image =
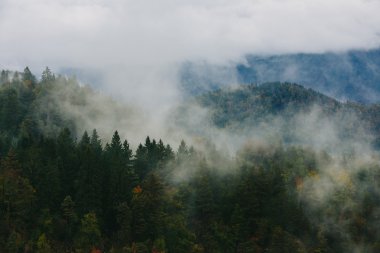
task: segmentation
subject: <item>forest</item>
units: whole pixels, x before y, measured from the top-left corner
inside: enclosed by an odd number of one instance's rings
[[[339,154],[284,140],[276,142],[246,142],[232,157],[226,156],[211,145],[201,148],[182,140],[175,148],[164,140],[147,137],[135,148],[118,133],[124,129],[115,129],[113,136],[99,136],[96,125],[84,131],[77,127],[78,118],[67,116],[50,94],[61,94],[60,99],[82,107],[86,106],[93,91],[86,86],[82,86],[74,77],[56,76],[47,67],[39,79],[26,67],[23,72],[2,70],[0,79],[0,252],[10,253],[27,252],[48,253],[52,252],[175,253],[211,253],[215,252],[238,253],[281,253],[380,252],[379,214],[380,210],[380,168],[377,148],[378,110],[376,105],[364,105],[347,102],[343,103],[301,86],[290,84],[249,85],[233,91],[213,91],[195,98],[198,104],[213,109],[212,118],[218,128],[237,128],[236,123],[252,124],[266,116],[280,114],[289,121],[296,109],[307,113],[316,104],[322,107],[324,115],[343,119],[347,113],[354,114],[374,138],[369,144],[371,150],[358,153],[348,149]],[[358,126],[353,123],[341,137],[348,138],[358,134]],[[186,105],[178,111],[184,112]]]

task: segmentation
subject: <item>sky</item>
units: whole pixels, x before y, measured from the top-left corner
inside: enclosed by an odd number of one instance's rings
[[[150,108],[165,107],[167,101],[174,101],[178,99],[178,71],[180,64],[186,61],[205,61],[216,64],[225,65],[243,61],[245,54],[276,54],[302,52],[344,51],[350,49],[365,49],[378,47],[380,42],[380,1],[375,0],[208,0],[55,0],[0,0],[0,68],[23,70],[24,66],[29,66],[34,73],[40,73],[46,65],[57,73],[65,68],[86,69],[100,73],[104,77],[102,89],[117,97]]]

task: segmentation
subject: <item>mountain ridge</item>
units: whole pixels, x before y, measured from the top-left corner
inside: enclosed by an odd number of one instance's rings
[[[325,137],[326,132],[334,132],[331,140],[335,138],[345,142],[357,143],[368,142],[377,149],[380,147],[380,137],[379,133],[380,125],[380,104],[365,104],[349,101],[341,102],[322,93],[298,84],[273,82],[273,83],[242,85],[232,88],[217,89],[200,95],[190,102],[184,104],[180,109],[178,114],[185,118],[194,119],[194,111],[198,110],[193,108],[198,106],[206,112],[197,125],[180,120],[178,124],[181,124],[192,132],[196,129],[203,129],[202,124],[207,121],[210,127],[214,126],[221,131],[226,131],[235,136],[240,136],[243,142],[253,136],[277,136],[282,143],[310,145],[308,136],[318,132],[321,139]],[[329,146],[328,139],[324,146]]]
[[[226,65],[215,65],[204,62],[186,62],[182,67],[180,73],[182,89],[188,94],[193,94],[198,95],[208,91],[217,89],[219,87],[225,87],[235,83],[251,84],[251,83],[284,82],[297,83],[307,87],[326,94],[340,100],[350,100],[362,103],[375,103],[380,101],[380,48],[368,50],[353,50],[344,52],[310,53],[306,53],[275,55],[261,55],[249,54],[244,57],[243,63],[230,63]]]

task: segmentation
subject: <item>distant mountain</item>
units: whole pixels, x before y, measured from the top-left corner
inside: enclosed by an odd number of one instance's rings
[[[250,55],[246,56],[246,63],[225,67],[208,65],[207,63],[195,64],[188,63],[184,64],[181,73],[182,81],[182,85],[187,92],[197,94],[233,83],[243,83],[248,84],[252,83],[281,82],[294,82],[321,92],[340,100],[350,100],[363,103],[371,103],[380,101],[380,49],[366,51],[362,50],[358,50],[340,53],[306,54],[296,54],[265,56]],[[229,73],[230,78],[223,78]],[[234,78],[230,77],[234,74]]]
[[[380,49],[367,51],[353,51],[337,54],[332,53],[320,54],[299,54],[267,57],[251,56],[247,57],[248,65],[237,65],[239,80],[244,83],[258,83],[274,81],[281,81],[296,82],[328,94],[340,99],[347,99],[362,102],[374,102],[379,101],[380,95]]]
[[[325,114],[330,114],[335,113],[343,107],[343,104],[334,99],[315,91],[311,89],[307,89],[300,85],[289,83],[280,83],[267,83],[260,85],[251,84],[232,89],[217,90],[206,93],[198,97],[199,103],[203,106],[212,109],[214,122],[219,127],[224,127],[237,122],[245,124],[249,121],[250,124],[255,124],[262,120],[272,116],[291,117],[296,114],[303,112],[308,112],[314,106],[319,106]]]
[[[191,62],[187,62],[181,65],[179,73],[180,81],[180,87],[183,93],[188,96],[196,96],[204,93],[210,91],[225,87],[228,87],[237,82],[237,71],[235,65],[225,66],[218,66],[209,64],[206,62],[197,63]]]
[[[196,104],[208,112],[207,116],[215,127],[234,132],[241,136],[245,135],[249,137],[253,132],[262,135],[278,135],[283,142],[294,143],[303,143],[319,133],[321,139],[331,134],[327,139],[334,138],[352,143],[357,142],[372,142],[373,146],[380,147],[380,105],[376,104],[368,105],[348,101],[342,102],[309,88],[297,84],[273,82],[272,83],[241,85],[239,87],[220,89],[204,93],[196,97],[192,102]],[[180,114],[182,118],[191,118],[194,113],[191,105],[185,105],[181,110]]]

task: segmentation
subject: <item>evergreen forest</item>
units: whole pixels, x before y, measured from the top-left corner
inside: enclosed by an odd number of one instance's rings
[[[135,147],[120,134],[124,129],[114,129],[112,136],[99,136],[97,124],[82,132],[80,117],[72,117],[64,113],[60,102],[85,108],[95,92],[72,77],[56,75],[46,68],[39,79],[26,67],[23,72],[2,70],[0,78],[0,253],[64,253],[68,252],[159,253],[321,253],[344,252],[380,252],[380,158],[378,154],[380,121],[379,106],[337,101],[322,94],[295,84],[276,83],[243,86],[234,90],[215,90],[197,96],[190,101],[211,110],[211,119],[216,128],[237,131],[248,125],[262,126],[262,122],[281,115],[283,122],[293,122],[295,114],[311,112],[316,105],[320,107],[323,115],[345,123],[339,136],[348,140],[361,138],[360,131],[365,131],[372,139],[366,143],[370,149],[351,149],[347,146],[336,152],[337,146],[325,150],[293,141],[299,129],[281,125],[289,131],[278,141],[266,142],[247,142],[231,156],[226,155],[211,144],[198,146],[185,139],[175,145],[147,136]],[[179,115],[187,115],[191,105],[184,103],[175,116],[180,124]],[[87,113],[99,118],[95,111],[89,109]],[[115,106],[115,115],[121,110],[117,102]]]

